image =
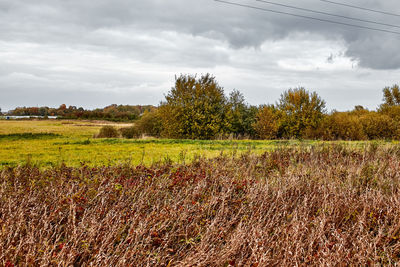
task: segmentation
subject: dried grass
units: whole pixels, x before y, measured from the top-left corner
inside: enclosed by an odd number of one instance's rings
[[[24,265],[41,266],[53,265],[98,266],[281,266],[310,265],[327,266],[362,265],[397,265],[400,260],[400,149],[396,147],[386,148],[372,147],[364,151],[353,151],[340,146],[318,146],[310,149],[282,149],[259,156],[249,154],[236,158],[220,157],[212,160],[200,159],[185,165],[156,164],[152,168],[124,166],[71,168],[63,166],[43,171],[31,166],[6,169],[0,175],[0,266]]]

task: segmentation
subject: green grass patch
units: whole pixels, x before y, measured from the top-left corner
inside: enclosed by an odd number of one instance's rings
[[[0,140],[16,141],[19,140],[35,140],[42,139],[40,140],[47,139],[52,139],[60,137],[61,135],[53,133],[14,133],[12,134],[0,134]]]
[[[165,139],[124,139],[120,138],[104,139],[92,138],[97,133],[101,127],[98,122],[90,122],[70,121],[66,122],[54,121],[1,121],[0,126],[0,169],[9,166],[18,166],[29,161],[40,167],[48,168],[64,163],[68,166],[79,167],[83,161],[90,166],[96,166],[120,164],[140,164],[151,165],[158,162],[168,161],[179,162],[189,162],[199,156],[211,158],[221,155],[238,156],[250,152],[256,154],[261,154],[267,151],[271,151],[286,147],[307,150],[315,146],[330,146],[339,144],[345,147],[351,147],[357,149],[370,149],[376,146],[395,146],[398,141],[358,141],[352,142],[342,141],[328,142],[309,140],[187,140]]]

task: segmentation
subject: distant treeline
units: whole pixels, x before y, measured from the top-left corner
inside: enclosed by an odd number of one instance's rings
[[[315,92],[311,92],[301,87],[290,89],[282,93],[280,99],[274,104],[255,106],[247,104],[244,97],[240,91],[235,90],[226,96],[223,89],[212,75],[207,74],[200,77],[193,75],[182,75],[175,78],[175,85],[168,93],[158,107],[146,106],[111,105],[102,109],[90,110],[62,105],[56,109],[44,107],[40,108],[18,108],[12,111],[10,115],[35,115],[46,116],[55,115],[68,119],[97,119],[119,121],[136,121],[133,127],[121,129],[119,133],[115,131],[100,135],[114,137],[120,134],[125,137],[132,138],[147,135],[158,137],[181,139],[223,139],[227,138],[270,139],[292,139],[350,140],[393,139],[400,138],[400,94],[399,85],[383,88],[383,102],[377,110],[371,111],[361,106],[356,106],[353,110],[345,112],[332,111],[327,113],[326,102]]]
[[[156,107],[149,105],[118,105],[114,104],[104,108],[100,108],[93,110],[86,110],[81,107],[71,106],[67,107],[64,103],[57,108],[41,107],[19,107],[15,109],[8,112],[8,115],[19,116],[57,116],[61,119],[79,119],[98,120],[121,121],[131,121],[139,119],[140,115],[146,111],[150,111]]]

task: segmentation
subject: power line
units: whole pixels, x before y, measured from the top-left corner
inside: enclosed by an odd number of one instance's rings
[[[231,5],[248,8],[262,11],[291,16],[296,17],[324,22],[335,24],[352,27],[382,32],[400,35],[400,32],[394,31],[375,28],[360,25],[352,24],[336,21],[324,19],[313,17],[296,14],[292,13],[274,10],[263,8],[253,6],[249,5],[230,2],[222,0],[214,0],[214,1],[226,4]]]
[[[400,28],[400,26],[391,24],[384,23],[368,20],[357,18],[350,17],[336,14],[320,11],[304,8],[288,5],[278,3],[262,0],[255,0],[255,1],[273,5],[290,8],[309,12],[319,14],[336,17],[343,18],[351,20],[369,23],[385,26],[391,27]]]
[[[393,16],[400,17],[400,14],[390,13],[391,12],[377,10],[366,8],[354,5],[351,5],[343,3],[327,0],[320,0],[320,1],[332,4],[344,6],[349,7],[366,11],[370,11],[371,12],[383,14]]]

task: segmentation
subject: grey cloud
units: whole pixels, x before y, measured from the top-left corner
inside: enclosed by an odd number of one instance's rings
[[[334,62],[334,58],[333,54],[330,54],[330,55],[327,59],[326,61],[329,63],[333,63]]]
[[[226,41],[234,48],[239,49],[245,47],[257,47],[267,40],[279,40],[294,32],[313,32],[321,35],[328,39],[341,39],[345,40],[349,48],[346,55],[358,59],[362,66],[378,69],[394,69],[400,67],[400,58],[395,56],[399,42],[399,37],[360,29],[347,28],[343,26],[308,20],[227,5],[209,0],[176,0],[164,1],[148,0],[144,1],[114,0],[99,0],[95,2],[87,0],[72,0],[68,1],[54,0],[25,1],[21,0],[4,0],[0,6],[2,18],[0,38],[10,40],[30,41],[45,43],[57,42],[67,45],[84,44],[88,42],[92,45],[105,45],[112,50],[122,49],[128,52],[132,47],[128,40],[122,38],[118,44],[118,36],[108,36],[108,41],[89,37],[95,35],[99,31],[111,31],[121,29],[134,29],[130,32],[137,35],[140,31],[149,33],[155,36],[162,31],[172,31],[185,34],[215,38],[221,41]],[[400,21],[390,17],[351,9],[333,5],[314,0],[298,1],[289,0],[285,2],[290,5],[306,7],[307,8],[400,25]],[[333,18],[273,6],[250,0],[231,0],[237,2],[260,7],[340,21],[374,27],[383,28],[379,26]],[[380,1],[376,0],[358,0],[351,3],[357,5],[400,12],[400,7],[397,0]],[[213,60],[218,61],[218,57]]]
[[[388,36],[384,37],[381,35],[370,37],[369,38],[359,39],[349,43],[348,49],[345,55],[359,59],[360,66],[375,69],[398,69],[400,66],[400,53],[398,53],[400,36],[399,37],[393,36]]]
[[[40,104],[46,100],[58,104],[68,102],[89,107],[95,107],[112,102],[145,103],[157,104],[168,89],[172,86],[174,73],[213,72],[225,87],[247,90],[249,102],[256,104],[275,101],[282,90],[304,84],[315,90],[320,88],[334,107],[351,108],[355,98],[349,97],[343,100],[335,94],[336,87],[340,87],[342,95],[345,88],[352,88],[351,96],[359,94],[360,90],[368,90],[364,105],[374,108],[381,98],[376,96],[385,84],[382,80],[386,80],[390,85],[398,76],[396,71],[400,66],[400,57],[397,53],[400,38],[394,35],[352,28],[226,5],[210,0],[38,0],[0,0],[0,105],[8,108],[30,102]],[[285,0],[287,4],[396,24],[400,24],[398,19],[327,4],[317,0]],[[397,0],[352,0],[353,4],[388,10],[400,13],[400,5]],[[355,70],[366,68],[373,73],[366,78],[366,84],[357,84],[357,79],[366,71],[353,72],[347,67],[349,58],[354,62]],[[310,13],[273,7],[251,0],[231,0],[237,2],[306,15]],[[334,61],[330,64],[325,61],[332,53]],[[387,75],[379,70],[389,70]],[[24,91],[27,97],[21,98]],[[101,92],[95,96],[92,92]],[[378,82],[376,76],[382,77]],[[78,98],[79,92],[84,96]],[[45,96],[40,98],[37,93]]]

